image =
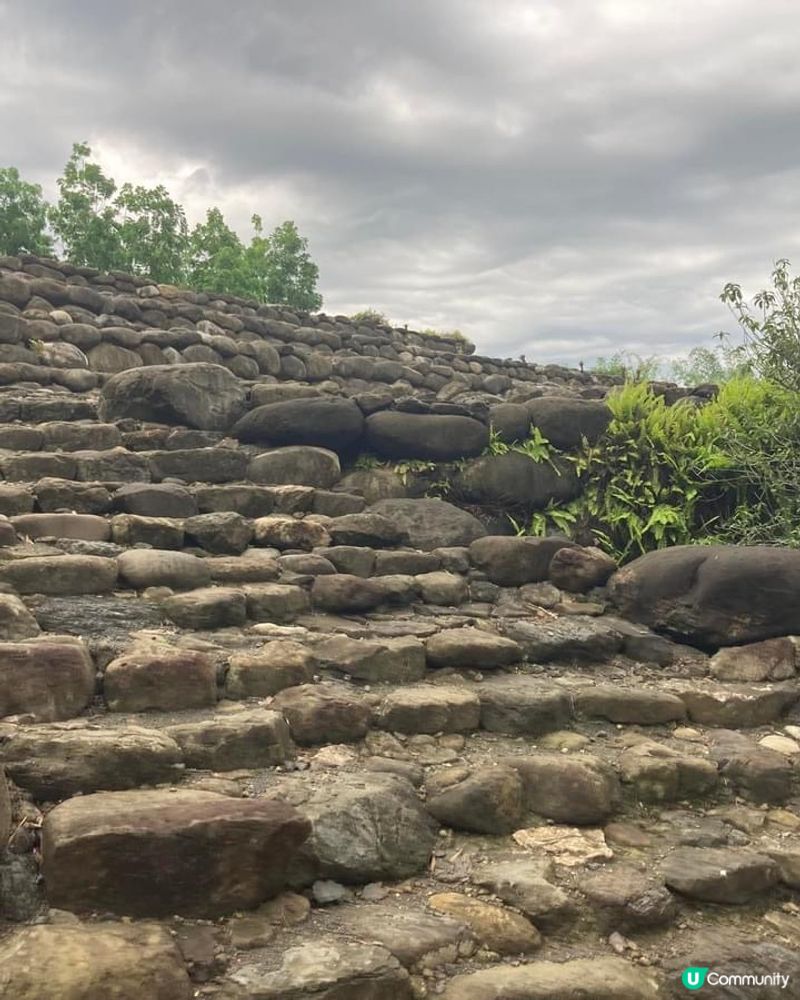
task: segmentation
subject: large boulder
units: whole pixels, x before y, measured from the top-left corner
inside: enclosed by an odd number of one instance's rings
[[[440,499],[413,499],[397,498],[380,500],[370,506],[367,510],[383,515],[408,536],[410,546],[416,549],[430,551],[437,548],[468,545],[476,539],[484,536],[488,533],[479,520],[467,512]]]
[[[467,501],[482,504],[499,504],[532,509],[545,507],[550,501],[565,502],[577,496],[580,489],[578,479],[572,466],[562,461],[551,463],[547,461],[538,462],[519,452],[512,451],[502,455],[487,455],[467,464],[456,478],[455,483],[460,495]]]
[[[338,452],[349,449],[362,435],[364,420],[360,409],[354,401],[338,397],[286,400],[257,407],[244,416],[234,427],[233,433],[239,440],[249,443],[283,445],[309,445],[327,448]]]
[[[244,412],[246,395],[244,385],[229,371],[220,365],[205,363],[176,365],[157,365],[123,371],[111,377],[103,386],[100,410],[103,419],[110,420],[129,418],[167,424],[183,425],[202,430],[227,430]]]
[[[42,863],[50,905],[77,912],[102,910],[124,915],[213,917],[256,906],[277,892],[285,882],[287,863],[310,834],[310,823],[284,801],[235,799],[205,791],[173,789],[146,791],[102,792],[70,799],[48,812],[42,831]]]
[[[489,442],[488,427],[475,419],[459,415],[409,413],[396,411],[381,411],[368,417],[366,421],[367,448],[381,457],[392,459],[413,458],[443,461],[478,455],[486,448]]]
[[[590,444],[596,442],[607,428],[611,418],[611,411],[603,401],[582,399],[574,397],[545,396],[530,401],[526,404],[531,422],[554,447],[567,450],[579,446],[584,436]]]
[[[679,546],[648,553],[619,570],[611,579],[609,585],[612,596],[624,617],[637,621],[680,641],[711,649],[800,632],[800,551],[767,546],[738,547],[730,546]]]

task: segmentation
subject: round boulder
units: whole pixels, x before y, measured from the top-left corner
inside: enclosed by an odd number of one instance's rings
[[[489,442],[489,427],[474,419],[466,416],[410,413],[395,411],[382,411],[369,416],[366,421],[367,445],[369,450],[382,457],[393,459],[412,458],[444,461],[478,455],[486,448]]]
[[[248,479],[255,483],[270,485],[300,485],[328,489],[339,480],[341,473],[340,463],[336,453],[327,449],[318,447],[298,445],[273,449],[257,455],[250,463],[248,471]]]
[[[565,396],[546,396],[529,401],[527,405],[530,421],[554,447],[561,449],[570,449],[579,446],[584,436],[590,444],[596,442],[607,428],[611,418],[611,411],[603,401],[583,399]]]
[[[320,397],[309,399],[291,399],[257,407],[244,416],[233,429],[233,435],[243,442],[282,445],[312,445],[339,451],[347,450],[361,437],[364,423],[363,416],[356,403],[351,400],[337,397]]]
[[[129,418],[173,425],[182,425],[203,430],[227,430],[241,415],[245,408],[245,389],[236,377],[223,366],[199,362],[194,364],[151,366],[127,370],[111,377],[103,387],[100,409],[104,420]]]
[[[455,485],[462,497],[468,502],[506,505],[535,509],[544,507],[551,501],[562,502],[570,500],[578,495],[580,488],[578,479],[572,466],[562,461],[551,463],[547,461],[538,462],[519,452],[512,451],[502,455],[487,455],[470,462],[457,477]]]
[[[648,553],[619,570],[610,580],[609,587],[614,600],[624,617],[639,622],[680,641],[708,649],[741,644],[800,632],[800,551],[768,546],[678,546]]]

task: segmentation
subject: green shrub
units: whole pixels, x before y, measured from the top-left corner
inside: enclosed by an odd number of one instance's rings
[[[653,549],[679,544],[712,543],[799,545],[800,536],[800,394],[748,377],[727,381],[714,401],[699,409],[682,402],[670,407],[644,383],[628,383],[607,397],[613,418],[601,439],[593,446],[585,442],[575,455],[563,456],[574,463],[583,485],[581,496],[567,505],[554,505],[533,513],[529,523],[514,526],[520,533],[542,535],[554,529],[580,538],[590,531],[602,548],[623,562]]]
[[[383,325],[391,325],[385,315],[379,311],[372,308],[366,308],[351,315],[351,319],[359,323],[372,326]]]

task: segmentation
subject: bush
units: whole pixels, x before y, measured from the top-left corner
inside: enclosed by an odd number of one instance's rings
[[[800,394],[748,377],[729,380],[714,401],[699,409],[682,402],[670,407],[644,383],[628,383],[607,397],[613,415],[607,431],[595,445],[583,444],[577,454],[563,457],[574,462],[583,484],[582,496],[570,503],[535,512],[523,532],[540,535],[556,529],[584,539],[589,532],[603,549],[624,562],[653,549],[687,543],[800,544],[800,451]]]
[[[356,322],[371,326],[386,325],[391,325],[385,315],[377,310],[370,308],[366,308],[351,315],[351,319]]]

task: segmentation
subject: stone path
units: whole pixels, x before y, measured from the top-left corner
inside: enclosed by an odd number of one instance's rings
[[[463,365],[482,382],[462,388],[495,395],[496,417],[520,419],[507,397],[524,381],[498,363],[460,361],[452,346],[438,352],[396,332],[357,330],[337,321],[250,314],[234,303],[190,303],[152,286],[83,275],[83,285],[0,261],[0,346],[72,344],[95,364],[59,369],[6,355],[0,368],[0,772],[0,995],[27,1000],[106,1000],[110,981],[119,1000],[203,997],[219,1000],[495,1000],[644,1000],[683,996],[679,973],[685,966],[724,963],[729,971],[789,974],[800,991],[800,696],[795,639],[781,635],[711,654],[619,617],[605,585],[615,567],[602,554],[558,541],[494,536],[471,514],[438,500],[408,497],[383,469],[355,470],[347,434],[360,435],[386,454],[410,428],[405,416],[470,420],[425,430],[430,449],[448,449],[480,420],[463,402],[433,413],[431,400]],[[416,398],[363,430],[378,381],[392,401]],[[314,370],[345,373],[323,408]],[[176,360],[174,378],[147,345],[166,351],[208,349]],[[78,373],[44,381],[38,369]],[[747,996],[792,996],[768,986]],[[262,412],[293,398],[298,407]]]

